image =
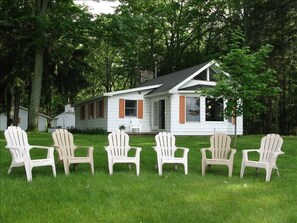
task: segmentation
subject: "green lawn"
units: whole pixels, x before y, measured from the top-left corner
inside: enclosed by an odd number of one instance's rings
[[[14,168],[8,177],[7,172],[11,159],[9,151],[4,148],[5,144],[3,132],[0,132],[0,194],[0,222],[6,223],[13,222],[69,222],[141,222],[145,223],[158,222],[235,222],[265,222],[269,223],[278,222],[297,222],[297,136],[284,136],[283,150],[286,155],[279,156],[277,164],[280,170],[280,177],[273,172],[270,183],[265,183],[265,170],[257,174],[254,168],[246,168],[244,179],[239,178],[242,153],[241,149],[258,148],[262,135],[239,137],[232,178],[227,178],[227,167],[213,166],[211,170],[207,170],[205,178],[201,176],[201,157],[200,148],[209,146],[209,137],[191,136],[177,136],[177,145],[190,148],[189,157],[189,175],[185,176],[181,165],[176,172],[171,164],[164,165],[162,178],[155,169],[156,155],[152,148],[154,144],[154,135],[130,136],[130,145],[142,147],[140,176],[136,177],[135,166],[130,171],[125,164],[115,164],[114,169],[114,174],[109,177],[107,166],[107,156],[103,146],[107,144],[107,136],[97,135],[75,135],[75,141],[77,145],[94,145],[95,175],[91,175],[89,164],[80,164],[66,178],[61,162],[57,166],[57,178],[52,177],[51,167],[41,167],[33,169],[33,180],[30,184],[26,180],[24,168]],[[52,145],[51,135],[46,133],[29,133],[29,144]]]

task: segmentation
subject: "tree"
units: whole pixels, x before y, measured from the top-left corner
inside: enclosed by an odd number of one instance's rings
[[[279,88],[275,86],[276,82],[275,71],[267,67],[266,62],[269,53],[273,48],[269,45],[262,46],[257,52],[252,52],[248,46],[242,46],[244,42],[244,38],[242,32],[237,30],[237,31],[233,33],[233,42],[230,46],[231,51],[227,54],[221,57],[220,65],[221,73],[216,77],[217,83],[214,88],[206,89],[202,92],[205,94],[212,97],[220,97],[227,101],[227,102],[224,114],[226,118],[232,116],[235,120],[235,126],[234,133],[235,137],[234,146],[236,146],[236,137],[237,133],[236,124],[236,117],[243,115],[246,116],[265,110],[267,108],[266,99],[275,96],[279,93]]]
[[[34,65],[34,71],[32,83],[30,102],[28,117],[28,130],[38,130],[38,115],[40,103],[41,90],[43,70],[44,56],[44,42],[43,38],[45,37],[44,33],[47,20],[46,13],[48,2],[50,0],[36,0],[36,41]]]

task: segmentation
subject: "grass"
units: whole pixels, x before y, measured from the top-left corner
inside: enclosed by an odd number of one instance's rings
[[[130,136],[130,145],[142,146],[140,176],[136,177],[135,166],[130,171],[125,164],[115,164],[114,169],[114,174],[109,177],[107,166],[107,156],[103,146],[107,144],[107,136],[95,135],[75,135],[75,141],[77,145],[91,145],[95,147],[94,155],[95,163],[95,176],[91,175],[89,166],[85,164],[78,165],[75,171],[71,170],[71,174],[66,177],[61,162],[57,166],[57,177],[53,178],[50,167],[41,167],[33,169],[33,180],[30,184],[26,180],[24,168],[14,168],[8,177],[7,172],[11,159],[9,152],[4,148],[5,144],[3,133],[1,131],[0,142],[0,222],[8,223],[13,222],[117,222],[209,222],[265,222],[269,223],[280,222],[297,222],[297,167],[297,136],[284,136],[283,155],[278,158],[279,177],[273,172],[270,183],[266,183],[264,169],[257,175],[254,168],[247,168],[243,179],[239,179],[239,174],[241,162],[241,149],[259,148],[261,135],[239,137],[232,178],[227,178],[227,167],[213,166],[211,170],[207,170],[205,178],[201,176],[201,159],[200,148],[209,146],[209,137],[203,136],[177,136],[177,145],[190,148],[189,157],[189,174],[185,177],[182,165],[176,172],[172,165],[164,165],[163,176],[159,177],[155,169],[156,155],[152,148],[154,144],[154,136],[147,135],[135,136]],[[46,133],[29,133],[29,144],[52,145],[52,140],[50,134]],[[34,157],[40,155],[33,152]]]

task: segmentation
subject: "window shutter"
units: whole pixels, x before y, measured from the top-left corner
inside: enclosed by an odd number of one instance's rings
[[[179,122],[180,124],[184,124],[185,122],[185,96],[180,96],[179,99]]]
[[[102,117],[103,119],[104,115],[104,100],[103,98],[100,102],[100,117]]]
[[[94,117],[98,118],[99,116],[99,101],[97,100],[98,101],[94,101]]]
[[[88,106],[88,119],[90,119],[91,115],[91,103],[89,103]]]
[[[119,99],[119,118],[124,118],[125,116],[125,100],[123,99]]]
[[[142,119],[143,117],[143,100],[138,100],[137,116],[138,119]]]

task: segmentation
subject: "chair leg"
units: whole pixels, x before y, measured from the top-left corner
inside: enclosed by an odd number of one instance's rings
[[[279,170],[276,166],[276,172],[277,176],[280,176],[279,171]]]
[[[186,163],[185,162],[184,167],[185,175],[189,174],[188,173],[188,164]]]
[[[244,172],[245,171],[245,167],[244,162],[242,162],[240,176],[240,178],[243,178]]]
[[[233,167],[233,165],[229,165],[228,168],[228,177],[232,177]]]
[[[202,169],[202,176],[205,176],[205,170],[206,166],[204,162],[202,162],[201,171]]]
[[[94,174],[94,163],[92,162],[90,162],[91,172],[93,176]]]
[[[54,164],[53,162],[52,167],[53,176],[56,177],[56,171],[55,162]]]
[[[32,168],[27,165],[25,165],[26,177],[27,175],[27,181],[32,181]]]
[[[174,164],[174,167],[177,172],[177,164]]]
[[[158,172],[161,177],[162,174],[162,163],[159,163],[158,166]]]
[[[109,166],[109,174],[112,175],[113,173],[113,165],[110,161]]]
[[[12,169],[12,168],[11,166],[8,170],[8,175],[11,173]]]
[[[136,165],[136,175],[139,176],[140,172],[140,162],[137,162]]]
[[[266,171],[266,182],[269,182],[271,177],[272,168],[267,168]]]

